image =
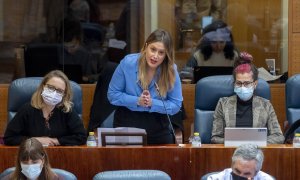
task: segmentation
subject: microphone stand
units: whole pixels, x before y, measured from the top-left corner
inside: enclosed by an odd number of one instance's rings
[[[175,132],[171,122],[171,120],[166,108],[164,101],[160,93],[159,88],[157,83],[155,81],[155,87],[157,91],[161,101],[162,101],[164,109],[166,113],[167,118],[169,123],[170,129],[171,127],[172,134],[174,138],[175,144],[178,144],[176,138]]]

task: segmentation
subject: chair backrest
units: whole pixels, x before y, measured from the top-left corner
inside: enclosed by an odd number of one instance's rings
[[[53,171],[58,175],[64,178],[64,180],[77,180],[77,177],[72,173],[68,171],[61,169],[56,168],[52,168]]]
[[[91,23],[81,22],[81,24],[83,32],[83,40],[85,45],[90,46],[91,44],[89,43],[98,43],[100,45],[104,40],[106,32],[106,28],[100,25],[95,23]]]
[[[300,119],[300,98],[299,94],[300,84],[300,73],[289,78],[288,79],[286,82],[285,90],[286,94],[286,114],[288,122],[290,126],[296,121],[299,119]]]
[[[31,101],[31,98],[33,94],[41,82],[42,81],[42,77],[29,77],[25,78],[22,78],[14,80],[10,85],[8,91],[8,121],[10,121],[24,104]],[[75,110],[79,115],[81,118],[82,112],[82,90],[80,85],[75,82],[71,81],[70,80],[72,90],[73,92],[73,98],[74,108]]]
[[[214,172],[211,172],[206,174],[201,177],[201,180],[207,180],[210,175],[217,174],[220,172],[218,171]]]
[[[166,173],[162,171],[158,170],[118,170],[114,171],[107,171],[101,172],[97,174],[93,177],[93,180],[159,180],[171,180],[170,176]]]
[[[52,169],[55,173],[61,177],[65,178],[63,179],[66,180],[77,180],[77,177],[72,173],[68,171],[62,169],[52,168]],[[0,179],[1,179],[8,175],[9,174],[11,174],[15,169],[15,167],[11,167],[6,169],[0,174]]]
[[[194,132],[199,132],[203,144],[210,144],[213,119],[213,114],[219,98],[234,95],[234,81],[232,75],[222,75],[218,76],[211,76],[203,78],[197,82],[195,92],[195,113],[194,128]],[[270,89],[269,85],[265,80],[259,79],[258,84],[255,91],[255,95],[260,96],[267,99],[270,99]]]
[[[108,128],[113,128],[113,124],[114,116],[115,111],[112,111],[114,112],[110,112],[112,113],[102,122],[101,127]]]

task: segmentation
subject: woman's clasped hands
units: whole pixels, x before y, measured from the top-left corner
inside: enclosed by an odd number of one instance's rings
[[[149,90],[144,90],[140,96],[138,101],[138,105],[140,106],[147,107],[151,107],[152,103],[152,100]]]

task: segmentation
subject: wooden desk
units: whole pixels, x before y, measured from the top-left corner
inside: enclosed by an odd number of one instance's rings
[[[231,157],[235,148],[227,147],[226,148],[222,145],[204,145],[200,148],[192,148],[188,145],[181,147],[175,146],[160,146],[138,147],[97,147],[93,148],[82,146],[58,147],[48,147],[47,150],[52,167],[65,169],[75,174],[79,180],[90,180],[97,172],[108,170],[135,169],[156,169],[164,171],[170,175],[173,180],[199,180],[201,176],[208,172],[215,171],[219,171],[231,166]],[[300,158],[300,148],[293,148],[289,145],[271,145],[263,149],[265,157],[263,168],[264,171],[272,175],[278,180],[295,179],[300,179],[300,174],[298,173]],[[0,172],[9,167],[14,166],[15,158],[17,151],[17,147],[0,146]]]

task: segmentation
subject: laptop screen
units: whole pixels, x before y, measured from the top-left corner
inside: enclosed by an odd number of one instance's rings
[[[267,146],[267,128],[225,128],[224,143],[225,146],[239,146],[239,145],[248,143],[255,144],[262,147],[265,146]]]
[[[205,77],[216,75],[231,75],[233,71],[233,67],[219,66],[195,66],[194,69],[194,83],[196,83],[201,79]]]

